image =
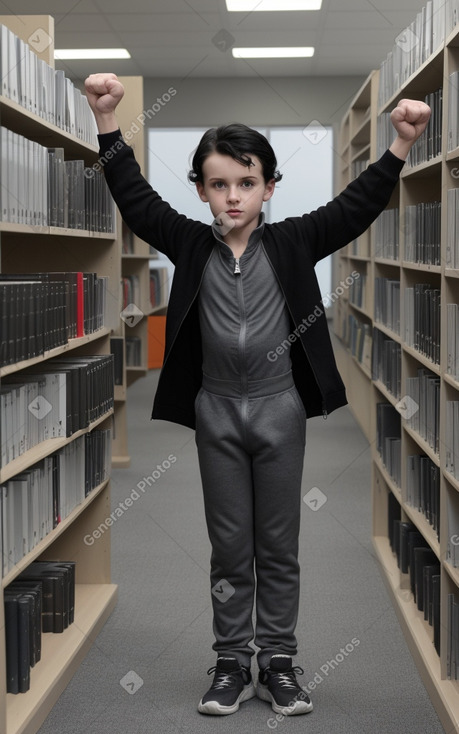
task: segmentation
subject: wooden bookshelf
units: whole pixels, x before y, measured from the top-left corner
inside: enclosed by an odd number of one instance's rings
[[[2,578],[0,597],[0,733],[5,734],[35,734],[78,667],[116,604],[117,587],[110,581],[110,529],[92,544],[83,542],[110,514],[110,479],[100,484]],[[56,271],[89,271],[108,277],[107,316],[104,327],[91,334],[75,339],[38,357],[1,367],[0,379],[56,357],[102,355],[110,353],[110,336],[119,322],[121,261],[119,235],[51,227],[38,227],[2,222],[0,226],[0,271],[6,273]],[[30,691],[15,695],[6,693],[6,663],[4,590],[29,564],[38,560],[76,560],[76,590],[75,621],[61,634],[43,633],[42,638],[42,656],[31,672]],[[88,167],[97,162],[97,147],[86,143],[4,97],[0,97],[0,121],[2,125],[45,146],[64,148],[66,159],[83,159]],[[1,469],[0,482],[5,482],[44,457],[96,428],[111,429],[116,417],[116,411],[111,410],[87,427],[64,439],[52,439],[41,443]],[[54,22],[50,16],[20,16],[0,16],[0,21],[27,43],[38,30],[49,35],[51,41],[40,55],[53,68]]]
[[[377,403],[397,404],[398,400],[382,383],[363,370],[349,348],[348,320],[350,315],[357,315],[355,307],[344,298],[335,303],[334,340],[337,362],[346,385],[350,407],[370,443],[372,454],[372,472],[373,540],[382,575],[410,650],[445,731],[459,731],[459,681],[447,678],[447,660],[448,593],[459,595],[459,570],[449,562],[447,551],[451,534],[459,531],[453,524],[452,507],[459,512],[459,481],[445,468],[447,443],[446,402],[459,400],[459,383],[447,370],[447,334],[446,303],[459,303],[458,270],[446,266],[447,228],[447,190],[459,186],[452,172],[459,165],[459,149],[448,152],[447,143],[449,99],[448,80],[450,74],[459,69],[459,27],[456,27],[400,88],[381,106],[378,101],[379,70],[372,72],[354,98],[342,121],[339,133],[339,154],[336,160],[336,192],[352,180],[352,161],[357,156],[370,154],[371,163],[377,160],[377,128],[380,115],[391,111],[400,99],[406,97],[422,99],[439,88],[443,87],[442,154],[416,166],[404,168],[388,207],[400,209],[399,247],[400,259],[392,260],[376,256],[376,224],[356,243],[352,243],[335,255],[333,268],[336,283],[356,269],[366,275],[366,305],[358,310],[358,317],[369,325],[373,336],[376,328],[401,346],[401,398],[407,394],[406,378],[415,376],[419,368],[427,369],[440,380],[439,435],[439,453],[401,416],[401,487],[397,486],[376,449]],[[440,564],[440,603],[441,617],[440,656],[433,645],[433,630],[415,604],[405,575],[401,572],[388,540],[388,497],[394,496],[400,507],[401,519],[412,522],[436,555]],[[404,291],[418,283],[427,283],[440,290],[441,310],[440,346],[440,364],[435,363],[405,341]],[[411,262],[405,258],[405,238],[404,213],[406,205],[441,200],[441,265],[431,265]],[[440,534],[439,538],[424,515],[407,502],[407,457],[414,454],[427,455],[440,472]],[[375,321],[375,280],[378,276],[400,281],[400,334]],[[352,254],[366,249],[369,240],[370,258],[359,258]]]

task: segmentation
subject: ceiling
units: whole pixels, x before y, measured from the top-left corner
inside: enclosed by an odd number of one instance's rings
[[[233,77],[366,76],[370,70],[378,67],[394,44],[395,38],[415,17],[425,3],[421,0],[324,0],[320,11],[299,12],[243,13],[227,13],[225,0],[39,0],[0,0],[0,14],[51,14],[55,19],[55,48],[96,47],[127,47],[132,57],[129,61],[56,61],[56,68],[64,69],[70,78],[83,79],[93,71],[111,71],[120,75],[137,75],[178,79],[204,77]],[[234,59],[230,53],[232,46],[316,46],[315,56],[310,59],[275,60]]]

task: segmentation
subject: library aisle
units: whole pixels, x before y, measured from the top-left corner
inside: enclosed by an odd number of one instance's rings
[[[255,698],[241,705],[239,712],[228,717],[207,717],[196,712],[197,703],[212,681],[205,671],[216,663],[211,646],[211,610],[208,574],[210,547],[206,532],[193,431],[173,424],[148,420],[158,374],[154,369],[129,388],[128,415],[131,468],[114,470],[112,481],[112,576],[119,589],[119,602],[71,682],[40,729],[40,734],[87,734],[187,734],[297,732],[321,734],[442,734],[443,730],[413,662],[380,574],[371,539],[370,474],[370,448],[348,407],[336,411],[325,421],[319,417],[309,421],[304,475],[300,551],[302,574],[300,616],[297,631],[300,652],[294,663],[306,670],[299,680],[310,689],[315,709],[310,715],[277,719],[268,704]],[[105,529],[99,525],[85,543],[100,543]]]

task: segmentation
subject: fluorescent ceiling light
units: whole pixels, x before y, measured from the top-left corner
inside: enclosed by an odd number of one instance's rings
[[[312,57],[314,54],[314,47],[276,47],[272,48],[232,48],[232,54],[234,58],[297,58]]]
[[[227,10],[231,12],[255,12],[259,11],[263,12],[276,11],[298,11],[321,10],[322,0],[226,0]]]
[[[100,49],[63,49],[54,51],[54,57],[59,60],[80,59],[129,59],[131,57],[127,49],[119,48],[104,48]]]

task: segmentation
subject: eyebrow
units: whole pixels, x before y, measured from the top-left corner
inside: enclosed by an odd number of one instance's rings
[[[209,177],[208,181],[222,181],[226,180],[224,176],[217,176],[213,177]],[[257,177],[252,175],[248,175],[248,176],[241,177],[239,180],[242,181],[251,179],[256,181]]]

